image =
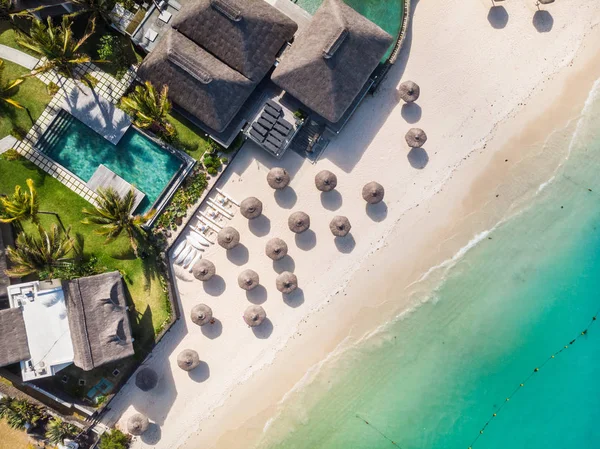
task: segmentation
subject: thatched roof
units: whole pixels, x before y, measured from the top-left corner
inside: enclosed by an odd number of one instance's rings
[[[197,325],[202,326],[208,323],[212,320],[213,316],[212,309],[208,305],[202,304],[198,304],[192,308],[191,313],[191,320]]]
[[[368,183],[363,187],[362,192],[363,199],[370,204],[376,204],[382,201],[384,197],[385,191],[382,185],[378,183],[373,181]]]
[[[218,132],[223,131],[235,116],[254,89],[256,84],[228,66],[178,32],[170,29],[151,53],[144,60],[137,72],[142,79],[150,81],[158,88],[166,84],[169,88],[169,99],[205,124]]]
[[[309,229],[310,225],[310,219],[309,215],[302,211],[298,211],[291,214],[288,219],[288,225],[290,230],[295,233],[300,233],[304,232]]]
[[[119,272],[115,271],[98,275],[80,278],[72,281],[63,282],[69,324],[74,350],[74,364],[80,368],[87,371],[102,365],[134,355],[130,323],[128,314],[123,281]]]
[[[144,366],[136,375],[135,379],[135,383],[137,387],[143,391],[148,391],[152,389],[157,386],[158,380],[158,376],[156,372],[150,368]]]
[[[28,345],[27,334],[21,308],[9,308],[11,309],[0,310],[0,338],[2,342],[0,344],[0,367],[5,366],[31,358]]]
[[[283,168],[279,167],[273,167],[269,172],[267,176],[267,181],[270,187],[277,190],[285,188],[289,184],[290,180],[290,176],[287,171]]]
[[[248,197],[241,202],[240,207],[240,212],[245,218],[250,219],[254,219],[259,217],[262,213],[263,207],[262,202],[258,198],[254,197]]]
[[[413,148],[419,148],[424,145],[427,140],[427,135],[422,129],[418,128],[412,128],[408,130],[405,136],[405,139],[408,145]]]
[[[194,350],[186,349],[179,353],[177,359],[177,363],[180,368],[185,371],[190,371],[197,367],[200,363],[199,354]]]
[[[171,26],[176,29],[230,67],[256,82],[260,81],[274,64],[277,55],[286,42],[292,39],[298,27],[290,18],[263,0],[193,0],[186,4],[174,20]]]
[[[324,192],[328,192],[334,189],[337,185],[337,176],[330,171],[326,170],[321,170],[315,177],[315,185],[317,189]]]
[[[276,286],[279,291],[283,293],[290,293],[298,288],[298,280],[296,275],[288,271],[285,271],[278,275],[276,279]]]
[[[10,279],[6,273],[7,265],[7,258],[2,233],[3,229],[0,229],[0,299],[5,299],[7,296],[7,288],[10,284]],[[1,226],[4,227],[3,223]]]
[[[267,256],[273,260],[279,260],[286,256],[288,252],[288,247],[285,241],[279,238],[272,238],[267,242],[265,250]]]
[[[250,305],[245,311],[243,316],[244,320],[248,326],[252,327],[259,326],[263,322],[266,317],[266,313],[264,309],[260,306],[256,305]]]
[[[343,237],[347,235],[351,230],[351,226],[350,222],[348,218],[344,216],[335,216],[330,223],[330,229],[333,235],[337,237]]]
[[[420,94],[420,88],[417,84],[412,81],[406,81],[401,83],[398,89],[399,94],[403,101],[410,103],[415,101],[419,98]]]
[[[259,275],[255,271],[248,268],[238,275],[238,283],[239,287],[245,290],[251,290],[255,288],[259,285]]]
[[[326,119],[334,123],[341,119],[348,108],[353,102],[394,40],[390,35],[340,0],[325,0],[313,17],[309,25],[299,33],[290,49],[286,51],[271,78],[276,84]]]
[[[228,226],[220,230],[218,234],[217,239],[219,245],[226,249],[231,249],[238,245],[240,240],[240,235],[238,231],[232,227]]]
[[[201,281],[207,281],[211,279],[216,273],[216,269],[214,264],[210,261],[206,259],[200,259],[192,268],[192,272],[195,278]]]
[[[138,436],[143,434],[147,430],[149,426],[149,422],[148,418],[144,415],[139,413],[136,413],[129,418],[127,422],[127,430],[131,435]]]

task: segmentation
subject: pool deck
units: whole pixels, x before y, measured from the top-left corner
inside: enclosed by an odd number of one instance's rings
[[[120,109],[110,102],[100,96],[90,88],[83,86],[74,86],[67,94],[63,103],[62,108],[114,145],[117,145],[120,140],[131,125],[131,118]]]
[[[146,195],[140,191],[108,168],[102,164],[101,164],[94,173],[87,183],[87,187],[96,192],[97,192],[99,188],[103,189],[112,188],[118,193],[120,197],[124,197],[132,188],[134,190],[135,200],[131,212],[135,211]]]

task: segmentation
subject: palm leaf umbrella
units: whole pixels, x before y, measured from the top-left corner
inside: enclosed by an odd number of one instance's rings
[[[270,187],[274,189],[279,190],[284,188],[288,185],[290,181],[290,177],[288,173],[284,168],[278,167],[273,167],[269,172],[267,176],[267,181]]]
[[[401,83],[398,89],[399,94],[402,100],[408,103],[412,103],[418,99],[420,95],[420,88],[417,84],[412,81],[406,81]]]
[[[406,133],[405,139],[408,145],[413,148],[420,148],[426,143],[427,139],[427,135],[422,129],[418,128],[412,128]]]
[[[250,269],[245,269],[238,277],[238,283],[239,287],[245,290],[251,290],[255,288],[259,285],[259,276],[255,271]]]
[[[284,240],[277,238],[273,238],[267,242],[265,250],[267,256],[273,260],[279,260],[286,256],[288,252],[288,247]]]
[[[127,431],[132,435],[137,436],[141,435],[146,432],[149,426],[149,422],[148,418],[144,415],[140,413],[136,413],[129,418],[127,422]]]
[[[260,216],[262,213],[263,206],[261,201],[254,197],[248,197],[241,202],[240,207],[240,211],[243,216],[248,219],[254,219]]]
[[[289,217],[288,222],[289,229],[293,232],[298,234],[304,232],[309,229],[310,225],[310,219],[309,215],[303,212],[300,211],[292,213]]]
[[[335,216],[330,223],[330,229],[333,235],[337,237],[344,237],[350,232],[351,226],[350,222],[348,218],[344,216]]]
[[[538,3],[543,4],[545,5],[550,4],[554,2],[554,0],[538,0]]]
[[[240,240],[240,235],[238,231],[232,227],[225,227],[219,231],[217,239],[220,246],[226,249],[231,249],[238,245]]]
[[[151,390],[157,385],[158,381],[158,376],[156,372],[148,367],[144,367],[136,374],[135,383],[137,387],[146,392]]]
[[[245,311],[243,316],[244,320],[248,326],[253,327],[259,326],[263,322],[266,317],[266,313],[264,309],[260,306],[256,305],[250,305]]]
[[[180,368],[185,371],[190,371],[197,367],[200,363],[199,354],[195,351],[190,349],[186,349],[178,354],[177,359],[177,363]]]
[[[206,259],[201,259],[192,267],[192,272],[195,278],[201,281],[207,281],[211,279],[215,275],[216,271],[215,265],[210,261]]]
[[[297,276],[289,271],[286,271],[277,276],[276,281],[276,286],[279,291],[283,293],[290,293],[298,288],[298,283]]]
[[[334,189],[337,185],[337,178],[335,174],[330,171],[326,170],[321,170],[315,177],[315,185],[318,190],[324,192],[328,192]]]
[[[363,187],[362,194],[363,198],[367,203],[371,204],[375,204],[380,202],[383,200],[385,192],[383,186],[376,182],[369,182]]]
[[[204,304],[198,304],[192,308],[191,313],[191,320],[197,325],[202,326],[210,322],[213,318],[213,314],[212,309],[208,306]]]

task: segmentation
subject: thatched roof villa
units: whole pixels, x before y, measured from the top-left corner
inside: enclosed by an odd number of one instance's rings
[[[86,371],[133,355],[134,351],[124,287],[120,273],[116,271],[64,282],[56,281],[37,281],[8,286],[7,290],[10,308],[0,311],[0,334],[3,340],[0,350],[0,367],[20,362],[23,381],[29,381],[52,376],[72,364]]]
[[[216,140],[227,146],[244,127],[247,136],[279,158],[293,140],[302,141],[311,140],[309,136],[296,137],[305,122],[293,114],[301,108],[313,119],[337,133],[373,84],[371,76],[393,42],[393,37],[340,0],[325,0],[307,25],[294,37],[299,26],[284,13],[264,0],[190,0],[172,21],[168,30],[139,67],[138,76],[158,86],[168,84],[170,97],[176,109],[201,127]]]

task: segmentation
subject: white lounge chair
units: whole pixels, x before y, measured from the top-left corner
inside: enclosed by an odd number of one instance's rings
[[[154,30],[151,28],[149,28],[144,35],[144,39],[145,38],[151,42],[154,42],[156,39],[158,35],[158,33]]]

